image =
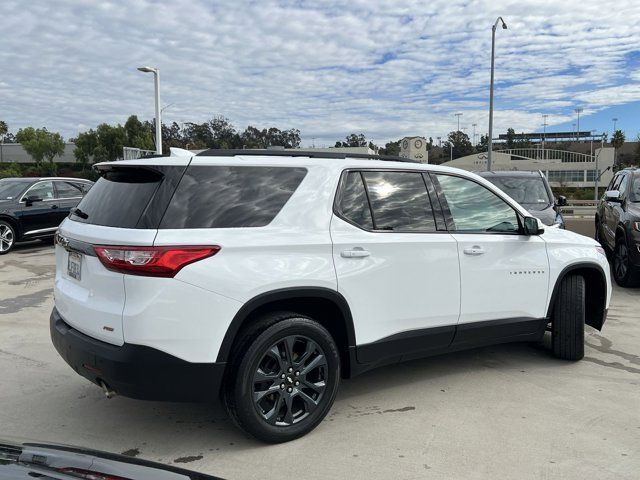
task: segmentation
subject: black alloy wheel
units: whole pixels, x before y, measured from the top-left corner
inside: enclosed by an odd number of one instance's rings
[[[253,401],[257,411],[270,425],[286,426],[295,424],[303,420],[316,410],[322,399],[326,388],[327,372],[327,360],[323,349],[310,338],[300,335],[290,335],[273,344],[263,355],[254,373],[253,380]]]

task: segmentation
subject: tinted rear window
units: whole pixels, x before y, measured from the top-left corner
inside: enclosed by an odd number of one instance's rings
[[[77,207],[86,215],[86,219],[72,213],[72,220],[90,224],[126,228],[135,228],[140,218],[163,179],[163,175],[150,170],[135,168],[122,168],[106,172],[92,187]]]
[[[300,184],[307,172],[305,168],[277,167],[198,166],[189,166],[183,176],[162,220],[160,228],[169,229],[192,228],[222,228],[259,227],[267,225],[280,211]]]

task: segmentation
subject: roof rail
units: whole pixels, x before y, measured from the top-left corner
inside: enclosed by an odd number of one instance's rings
[[[208,149],[197,154],[196,156],[256,156],[276,156],[320,158],[343,159],[349,158],[360,159],[365,159],[414,163],[421,163],[415,160],[397,156],[390,156],[367,154],[362,154],[338,152],[323,152],[299,150],[295,149],[287,150],[246,149],[245,149]]]

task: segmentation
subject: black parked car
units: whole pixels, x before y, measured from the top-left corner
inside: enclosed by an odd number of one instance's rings
[[[0,439],[0,480],[28,480],[32,479],[55,480],[75,480],[79,479],[98,480],[220,480],[220,478],[154,462],[86,448],[37,442],[30,442]]]
[[[640,168],[629,168],[617,172],[612,179],[598,205],[595,220],[596,238],[607,251],[613,254],[613,277],[619,285],[625,287],[638,285],[640,281]]]
[[[566,205],[566,198],[560,195],[556,201],[546,178],[541,171],[484,171],[477,173],[495,185],[528,210],[531,215],[541,220],[546,225],[565,229],[565,223],[558,207]]]
[[[62,221],[79,202],[93,184],[92,181],[73,178],[50,177],[46,178],[8,178],[0,179],[0,255],[8,253],[12,249],[16,242],[37,239],[45,239],[52,238],[57,228]]]

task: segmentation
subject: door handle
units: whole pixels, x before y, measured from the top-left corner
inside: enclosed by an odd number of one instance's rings
[[[55,204],[51,206],[51,209],[58,209],[58,205]]]
[[[356,248],[349,250],[345,250],[341,252],[341,256],[345,258],[361,258],[370,256],[370,252],[358,247],[354,247]]]
[[[466,248],[463,250],[464,254],[469,255],[476,256],[481,255],[485,253],[485,251],[482,247],[475,245],[474,246]]]

